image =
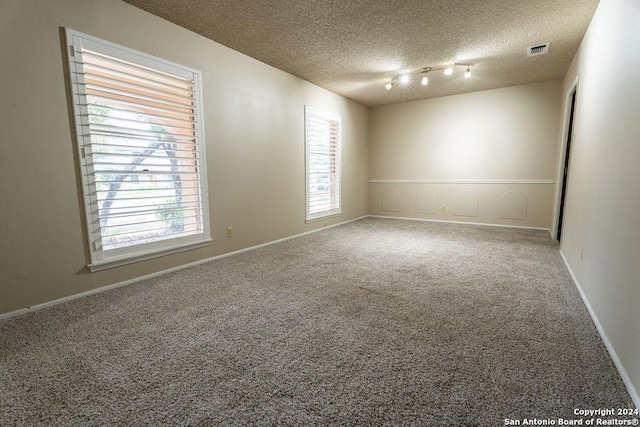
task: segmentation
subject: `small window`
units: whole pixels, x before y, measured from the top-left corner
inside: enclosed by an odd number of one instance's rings
[[[210,237],[206,186],[205,153],[202,115],[201,76],[197,71],[67,29],[70,72],[86,218],[91,256],[90,269],[95,270],[136,261],[208,244]]]
[[[305,111],[306,145],[306,218],[308,222],[327,217],[341,214],[341,205],[340,201],[341,193],[341,120],[340,116],[328,113],[306,106]]]

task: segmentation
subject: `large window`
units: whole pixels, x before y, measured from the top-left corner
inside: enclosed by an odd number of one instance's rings
[[[305,111],[306,149],[306,220],[310,221],[341,214],[341,184],[340,180],[341,164],[341,120],[340,116],[328,113],[306,106]]]
[[[93,270],[135,261],[207,244],[210,240],[206,184],[204,141],[202,115],[201,76],[197,71],[91,37],[71,30],[67,30],[70,72],[87,225],[91,256],[90,266]]]

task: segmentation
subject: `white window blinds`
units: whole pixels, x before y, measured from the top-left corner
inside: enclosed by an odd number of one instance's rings
[[[307,194],[306,219],[309,221],[341,213],[340,199],[341,195],[341,118],[337,115],[323,112],[307,106],[305,110],[306,138],[306,180]]]
[[[79,147],[86,215],[93,267],[117,260],[143,257],[210,241],[206,195],[205,157],[204,153],[199,72],[72,31],[68,30],[70,70]]]

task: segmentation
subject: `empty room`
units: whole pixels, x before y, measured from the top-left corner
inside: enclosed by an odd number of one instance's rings
[[[0,7],[0,138],[0,426],[173,425],[328,425],[377,426],[638,425],[640,402],[640,67],[640,3],[636,0],[408,0],[404,1],[2,0]]]

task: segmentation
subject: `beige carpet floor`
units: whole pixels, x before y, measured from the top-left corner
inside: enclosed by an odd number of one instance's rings
[[[562,262],[556,242],[540,231],[368,218],[0,322],[0,426],[181,425],[342,425],[501,426],[506,418],[573,418],[574,408],[632,407],[632,402]]]

